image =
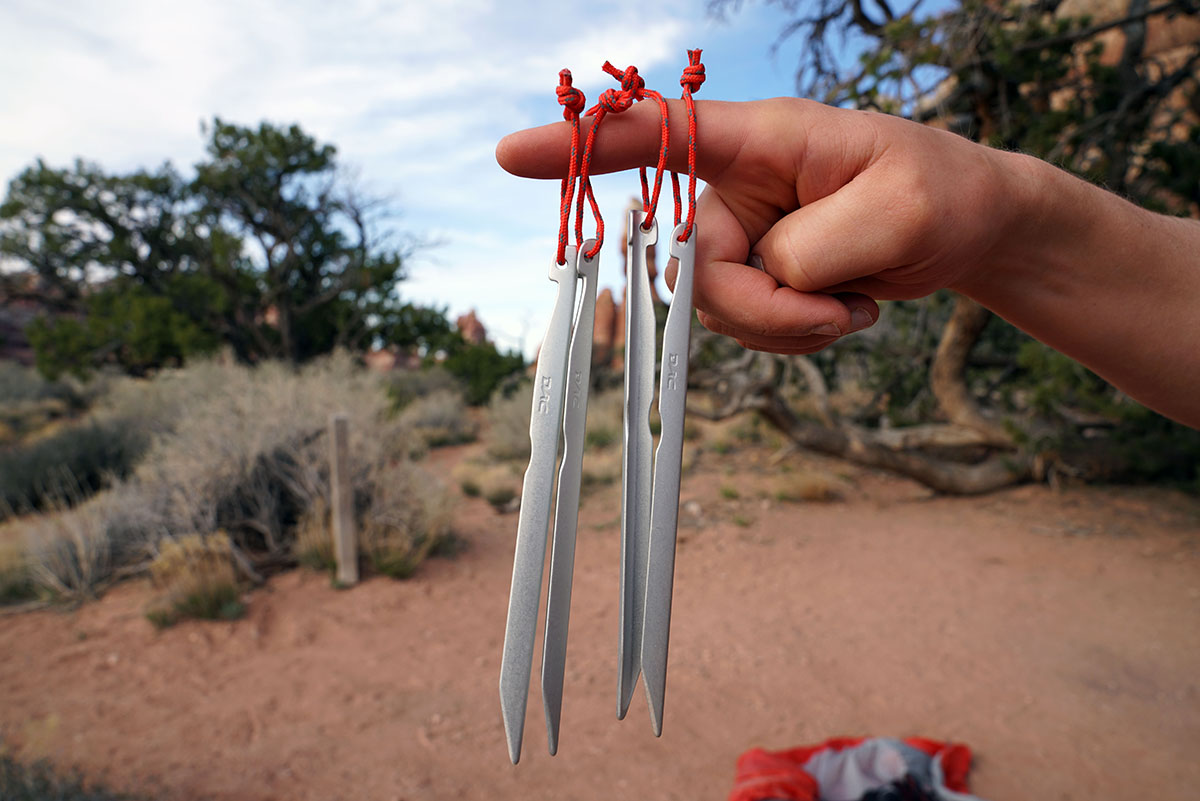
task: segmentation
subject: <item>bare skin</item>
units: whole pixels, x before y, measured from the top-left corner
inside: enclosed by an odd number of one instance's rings
[[[751,348],[780,353],[811,353],[878,320],[877,300],[914,299],[947,287],[972,298],[1045,343],[1080,361],[1137,400],[1187,425],[1200,425],[1200,222],[1153,214],[1035,158],[985,147],[951,134],[890,116],[832,108],[809,101],[783,98],[745,103],[697,101],[698,135],[697,173],[708,185],[699,199],[695,302],[702,324]],[[656,164],[659,144],[658,109],[640,103],[625,113],[609,117],[597,139],[592,171],[609,172]],[[570,131],[564,122],[513,133],[499,142],[496,159],[509,173],[532,178],[559,178],[566,172]],[[673,125],[669,167],[686,171],[686,129]],[[685,119],[681,101],[672,101],[671,120]],[[753,254],[761,258],[765,272],[746,266]]]

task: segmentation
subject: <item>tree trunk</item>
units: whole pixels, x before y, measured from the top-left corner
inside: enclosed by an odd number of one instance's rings
[[[1001,447],[1013,447],[1012,437],[1003,427],[983,415],[966,384],[965,371],[968,358],[991,316],[991,312],[969,298],[959,295],[951,316],[945,328],[930,369],[930,388],[942,411],[950,423],[977,432],[980,436],[980,443]]]
[[[276,301],[276,314],[277,326],[280,337],[280,348],[282,358],[293,365],[299,362],[293,331],[293,310],[289,304]]]
[[[959,495],[982,494],[1021,482],[1030,476],[1033,461],[1024,455],[993,454],[974,464],[966,464],[929,456],[917,450],[898,450],[880,441],[887,432],[877,432],[847,423],[831,428],[797,419],[780,403],[774,403],[761,410],[762,416],[783,432],[795,443],[810,450],[842,458],[861,465],[884,469],[916,480],[937,492]]]
[[[707,419],[722,419],[753,409],[800,447],[912,478],[938,492],[960,495],[983,494],[1027,480],[1033,473],[1033,456],[1022,451],[997,452],[988,434],[955,421],[876,431],[836,418],[827,404],[828,391],[821,373],[803,357],[783,357],[747,352],[742,358],[732,360],[709,371],[693,374],[693,385],[711,390],[712,410],[689,406],[688,413]],[[820,423],[799,418],[779,393],[786,359],[799,367],[817,404]],[[942,340],[946,353],[942,369],[948,371],[944,389],[955,392],[952,367],[957,357],[965,367],[965,357],[983,325],[959,325]],[[985,458],[971,462],[940,457],[929,449],[951,450],[962,454],[985,449]],[[974,405],[964,387],[958,400]],[[978,323],[977,312],[967,309],[968,321]],[[961,405],[955,408],[960,419],[969,420]]]

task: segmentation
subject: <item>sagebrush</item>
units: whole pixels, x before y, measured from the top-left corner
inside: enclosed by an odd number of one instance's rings
[[[296,563],[303,549],[297,547],[298,530],[314,529],[313,516],[323,516],[329,500],[329,420],[335,412],[349,417],[350,475],[357,518],[395,552],[416,528],[408,521],[402,534],[384,532],[385,521],[395,518],[395,509],[407,503],[428,523],[421,528],[436,540],[442,530],[439,519],[445,500],[432,476],[412,460],[425,450],[425,440],[404,416],[395,414],[382,377],[362,369],[350,356],[336,355],[299,368],[269,363],[255,368],[206,361],[144,381],[122,380],[96,406],[97,415],[121,414],[141,422],[140,431],[147,440],[144,455],[128,477],[97,496],[69,508],[19,521],[26,534],[30,572],[36,585],[52,597],[75,600],[92,596],[115,576],[145,566],[173,542],[200,532],[225,532],[233,566],[241,578],[256,581],[268,573]],[[421,541],[403,557],[415,566],[425,554]],[[388,483],[403,474],[401,487]]]

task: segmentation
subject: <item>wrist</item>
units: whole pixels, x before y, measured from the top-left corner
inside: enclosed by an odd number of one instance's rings
[[[1093,224],[1095,214],[1084,209],[1094,200],[1086,190],[1095,189],[1049,163],[1022,153],[990,150],[994,163],[996,190],[992,201],[995,235],[990,248],[983,252],[975,267],[951,288],[989,307],[996,294],[1002,295],[1019,286],[1029,289],[1031,281],[1054,281],[1058,265],[1068,263],[1077,252],[1079,243],[1088,239],[1087,228]]]

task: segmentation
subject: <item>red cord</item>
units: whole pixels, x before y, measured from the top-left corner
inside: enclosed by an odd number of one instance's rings
[[[682,96],[687,110],[688,122],[688,213],[685,230],[678,241],[685,242],[690,238],[694,224],[696,209],[696,131],[697,127],[693,97],[694,92],[699,90],[705,79],[705,67],[700,61],[701,49],[688,50],[689,64],[684,70],[680,80],[683,91]],[[678,225],[681,216],[678,183],[677,177],[673,172],[672,177],[674,185],[676,208],[676,224]]]
[[[626,103],[622,111],[634,102],[643,100],[648,97],[657,101],[660,108],[661,132],[661,146],[652,194],[650,190],[645,168],[640,168],[639,173],[642,189],[643,209],[646,214],[642,230],[647,230],[653,222],[661,189],[663,175],[665,174],[669,143],[669,114],[666,102],[660,93],[645,89],[645,83],[638,73],[636,67],[631,65],[625,70],[618,70],[609,62],[605,62],[602,70],[621,81],[622,89],[619,94]]]
[[[572,86],[572,75],[568,69],[562,69],[559,74],[560,81],[556,91],[558,101],[563,107],[563,118],[571,123],[572,131],[569,168],[567,177],[562,180],[560,191],[560,223],[557,252],[557,265],[565,264],[565,253],[572,200],[575,192],[577,159],[580,134],[579,115],[586,105],[584,95],[577,89]]]
[[[646,216],[642,229],[647,231],[653,222],[660,194],[663,178],[666,173],[666,162],[668,157],[669,139],[669,113],[666,101],[660,93],[650,90],[645,90],[642,95],[656,100],[660,107],[661,131],[661,144],[658,163],[656,169],[653,192],[648,199],[646,195],[647,184],[646,171],[644,167],[640,169],[640,175],[643,192],[643,203]]]
[[[606,115],[620,113],[631,107],[644,88],[644,84],[635,67],[631,66],[624,71],[619,71],[606,61],[603,69],[621,80],[622,90],[609,89],[601,93],[595,106],[587,111],[587,115],[595,116],[584,146],[579,176],[584,188],[576,199],[576,214],[575,227],[577,240],[582,244],[583,234],[583,206],[585,195],[590,205],[596,227],[595,246],[584,255],[593,259],[602,246],[604,237],[604,223],[597,203],[592,193],[589,174],[591,159],[597,134]]]

